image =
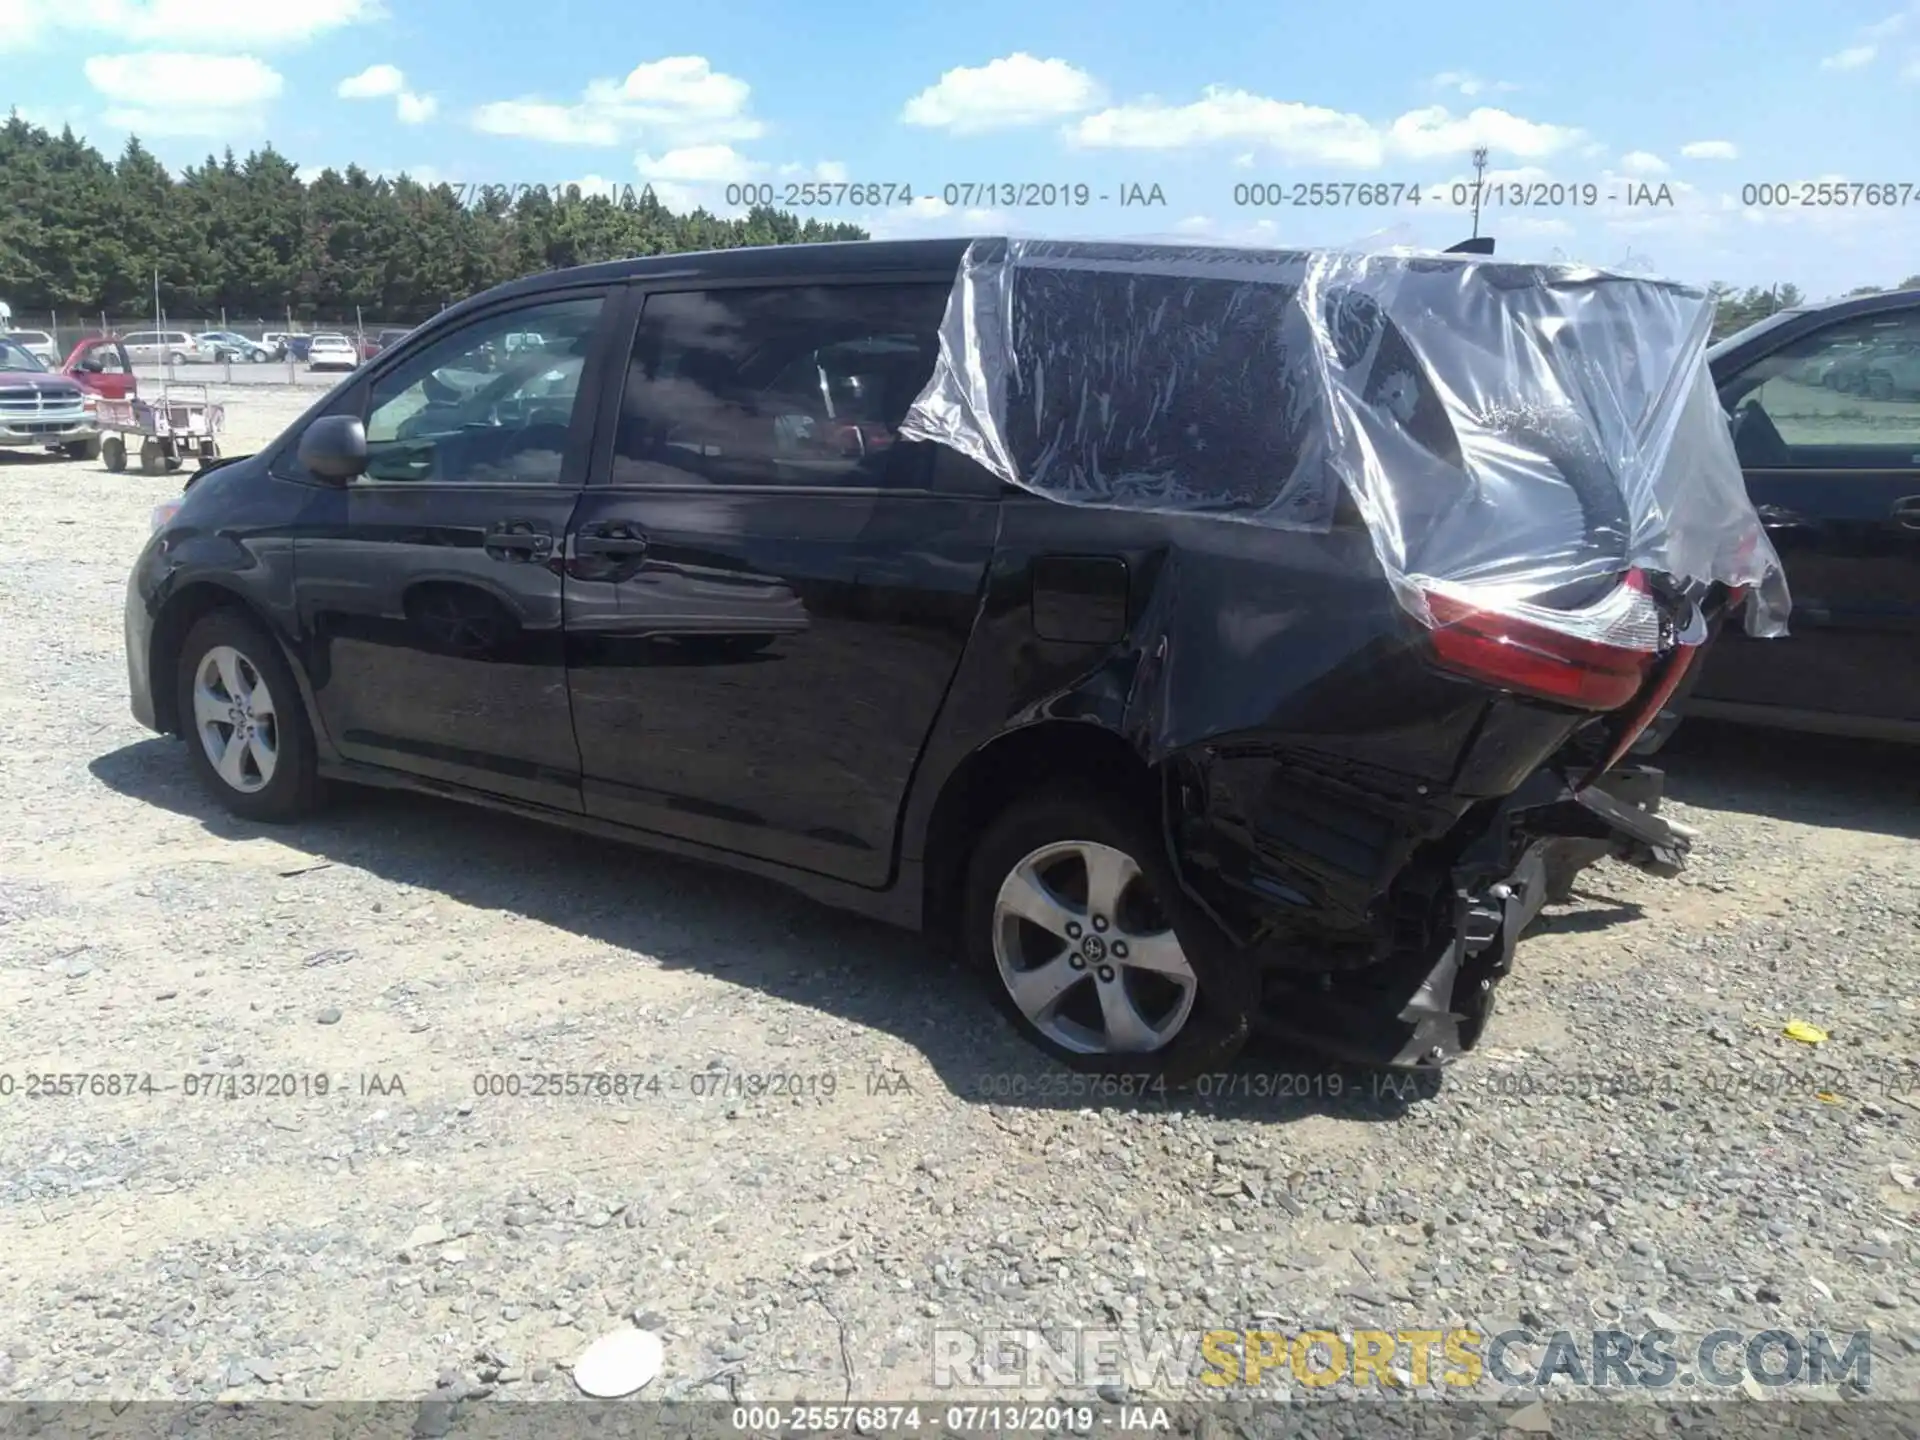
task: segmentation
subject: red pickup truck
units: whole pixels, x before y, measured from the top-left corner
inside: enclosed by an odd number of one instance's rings
[[[138,388],[129,355],[122,343],[111,337],[94,336],[82,339],[73,348],[60,372],[72,379],[94,398],[122,399],[137,393]]]

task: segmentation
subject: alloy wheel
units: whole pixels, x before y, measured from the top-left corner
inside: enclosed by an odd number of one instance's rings
[[[245,795],[260,792],[272,781],[278,759],[279,736],[274,699],[257,667],[233,646],[217,646],[208,650],[196,668],[192,694],[193,715],[198,739],[213,769],[228,786]]]
[[[1178,1035],[1191,1014],[1198,987],[1196,975],[1139,864],[1123,850],[1091,841],[1061,841],[1035,849],[1014,866],[1002,884],[994,904],[992,948],[999,974],[1017,1008],[1044,1037],[1069,1051],[1090,1055],[1149,1053],[1162,1049]]]

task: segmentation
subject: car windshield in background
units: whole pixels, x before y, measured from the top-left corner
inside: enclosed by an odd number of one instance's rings
[[[46,373],[46,367],[37,356],[12,339],[0,338],[0,371],[25,371]]]
[[[1706,360],[1710,365],[1722,355],[1743,344],[1782,325],[1806,312],[1805,306],[1776,312],[1749,325],[1710,346],[1705,353]]]

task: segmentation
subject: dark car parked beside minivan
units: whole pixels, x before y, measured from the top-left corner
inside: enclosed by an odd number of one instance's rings
[[[979,312],[1022,317],[1001,349],[968,309],[1000,242],[924,241],[786,247],[653,257],[527,277],[450,308],[346,379],[263,453],[206,468],[162,513],[130,580],[125,632],[134,711],[147,727],[178,734],[211,793],[242,817],[289,821],[310,811],[327,780],[421,789],[740,868],[933,936],[973,962],[1030,1037],[1071,1065],[1174,1072],[1225,1062],[1257,1027],[1382,1064],[1439,1064],[1475,1042],[1525,924],[1574,868],[1607,853],[1670,875],[1688,838],[1657,815],[1659,773],[1621,759],[1684,679],[1740,584],[1657,572],[1629,551],[1626,502],[1578,440],[1509,428],[1506,460],[1538,447],[1551,503],[1490,522],[1480,481],[1447,496],[1409,480],[1400,521],[1407,573],[1382,568],[1380,491],[1346,476],[1300,358],[1321,345],[1381,464],[1404,475],[1474,464],[1426,373],[1439,332],[1349,295],[1315,319],[1319,283],[1183,274],[1192,252],[1100,247],[1003,276],[1010,290]],[[1651,283],[1449,257],[1405,282],[1470,292],[1474,305],[1667,303]],[[1546,546],[1571,568],[1552,583],[1521,585],[1510,562],[1521,544]],[[1692,456],[1643,480],[1675,485],[1700,467]],[[1506,573],[1511,604],[1472,581]],[[1749,513],[1728,533],[1765,548]]]
[[[1780,312],[1722,341],[1707,353],[1722,404],[1733,421],[1735,445],[1750,496],[1795,585],[1794,634],[1776,644],[1733,635],[1708,658],[1685,709],[1693,715],[1782,728],[1912,742],[1920,740],[1920,290],[1876,294]]]

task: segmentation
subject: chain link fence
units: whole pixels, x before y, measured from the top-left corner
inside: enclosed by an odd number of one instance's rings
[[[135,374],[141,378],[229,384],[280,384],[333,383],[341,372],[336,369],[312,371],[305,351],[312,336],[324,333],[345,335],[363,361],[422,322],[382,318],[365,314],[246,316],[225,312],[210,314],[117,315],[107,312],[25,312],[15,309],[5,330],[60,368],[81,342],[104,337],[145,341],[131,348]]]

